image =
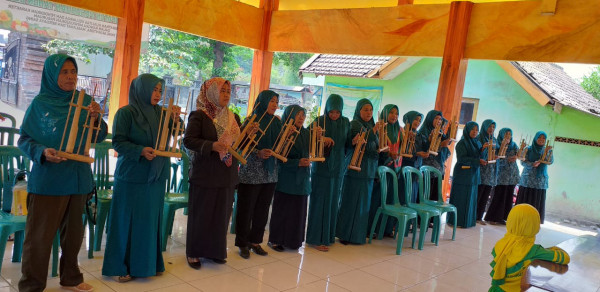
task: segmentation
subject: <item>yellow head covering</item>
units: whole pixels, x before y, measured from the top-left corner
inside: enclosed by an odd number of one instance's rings
[[[507,268],[511,267],[523,260],[534,244],[536,236],[540,229],[540,216],[537,210],[532,206],[528,204],[519,204],[514,207],[509,214],[507,220],[507,232],[504,237],[497,242],[494,249],[496,255],[492,263],[493,267],[491,274],[493,283],[501,286],[504,282]]]

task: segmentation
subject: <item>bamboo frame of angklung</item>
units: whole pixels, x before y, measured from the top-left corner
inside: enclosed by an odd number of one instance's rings
[[[266,131],[270,126],[275,116],[274,114],[264,130],[258,127],[257,131],[250,131],[254,122],[256,118],[254,112],[260,103],[257,103],[254,108],[250,117],[246,123],[246,125],[232,146],[228,147],[228,152],[237,159],[240,163],[245,165],[247,162],[247,158],[254,150],[260,141],[264,136]],[[261,116],[257,122],[258,124],[263,119],[267,111],[265,111]],[[256,133],[261,132],[261,136],[256,140]]]
[[[428,153],[433,155],[436,156],[438,155],[439,148],[441,144],[442,140],[443,133],[441,129],[446,125],[442,125],[442,123],[438,123],[430,134],[430,146],[428,152]]]
[[[544,150],[539,160],[540,163],[543,164],[551,164],[554,146],[555,141],[556,140],[552,139],[552,146],[550,146],[550,139],[547,139],[546,142],[546,146],[545,144]]]
[[[512,135],[510,131],[507,131],[504,136],[499,149],[497,157],[502,159],[506,158],[506,152],[508,148]]]
[[[380,153],[389,150],[389,145],[388,143],[389,139],[387,135],[387,126],[388,124],[386,120],[380,120],[379,122],[381,126],[380,125],[378,136],[378,152]],[[387,116],[383,118],[387,119]],[[378,115],[381,116],[381,114]]]
[[[76,104],[74,101],[76,90],[74,90],[69,105],[69,109],[63,132],[59,149],[57,156],[71,160],[88,163],[93,163],[95,159],[89,156],[89,150],[91,146],[92,135],[93,137],[95,133],[96,139],[101,127],[101,123],[95,126],[98,117],[97,115],[91,116],[89,113],[91,103],[87,106],[82,106],[85,98],[85,90],[82,89],[79,93]],[[74,151],[78,139],[79,125],[81,110],[85,110],[87,112],[77,149]],[[67,130],[69,126],[70,114],[74,107],[75,111],[73,117],[70,122],[70,128],[67,139],[65,150],[62,151]],[[79,154],[81,150],[82,144],[84,154]],[[83,137],[87,137],[84,144]],[[103,114],[102,110],[99,114]]]
[[[322,129],[320,128],[319,119],[313,122],[310,131],[309,157],[309,161],[314,162],[321,162],[325,161],[324,152],[324,139],[326,130],[325,125],[326,127],[326,117],[324,114],[323,125]]]
[[[457,135],[459,124],[456,117],[454,117],[451,122],[450,125],[450,131],[448,136],[450,137],[451,141],[457,142]]]
[[[291,149],[300,133],[299,129],[295,129],[294,120],[290,115],[285,123],[276,140],[272,149],[272,155],[283,162],[287,162],[287,156],[291,150]]]
[[[357,142],[350,162],[347,168],[353,170],[360,172],[361,170],[361,165],[364,154],[368,139],[369,134],[369,130],[365,128],[361,128],[361,130],[359,133],[359,137]]]
[[[411,135],[411,124],[406,124],[402,131],[402,140],[399,151],[399,155],[403,157],[412,158],[414,149],[415,139],[414,135]]]
[[[182,155],[178,147],[178,137],[184,132],[184,126],[179,117],[171,119],[175,111],[175,107],[179,104],[180,91],[178,91],[176,103],[174,105],[174,98],[169,98],[167,107],[161,106],[161,113],[157,139],[154,150],[155,155],[163,157],[168,157],[181,158]],[[190,106],[190,102],[191,100],[190,93],[186,102],[186,111],[179,113],[184,115],[184,121]],[[171,145],[168,145],[168,141],[170,137],[172,138]],[[166,94],[162,101],[164,106],[166,99]],[[172,123],[170,130],[169,127],[169,123]]]
[[[488,138],[488,142],[487,151],[488,149],[487,156],[487,163],[490,164],[495,163],[496,161],[495,145],[494,142],[492,134],[491,136],[490,134]]]
[[[528,137],[527,135],[525,139],[521,138],[521,140],[519,148],[517,152],[517,158],[520,160],[525,161],[526,159],[526,155],[528,150],[527,145],[527,141]]]

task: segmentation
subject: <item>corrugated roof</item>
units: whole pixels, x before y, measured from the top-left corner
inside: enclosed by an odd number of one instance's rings
[[[510,62],[523,73],[548,95],[552,99],[561,104],[600,117],[600,101],[587,92],[575,81],[566,73],[560,65],[553,63],[527,62]]]
[[[372,71],[379,68],[393,58],[391,57],[366,56],[352,55],[319,54],[318,54],[316,54],[302,65],[300,68],[300,73],[312,73],[318,75],[328,75],[354,77],[367,77],[367,74]]]

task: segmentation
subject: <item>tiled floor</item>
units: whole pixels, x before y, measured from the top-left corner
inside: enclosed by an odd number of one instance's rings
[[[359,246],[344,246],[338,243],[331,247],[329,252],[321,252],[309,247],[296,251],[276,252],[264,246],[270,255],[264,257],[253,254],[249,260],[242,259],[237,253],[233,235],[228,235],[228,262],[224,266],[205,261],[200,271],[188,268],[185,257],[185,218],[179,210],[176,217],[173,239],[169,239],[168,249],[164,254],[166,271],[162,276],[136,280],[126,283],[118,283],[111,278],[101,276],[103,252],[95,252],[95,259],[88,259],[85,244],[80,253],[80,265],[86,281],[95,287],[95,291],[174,291],[178,292],[197,291],[391,291],[488,291],[490,280],[490,253],[494,243],[505,233],[505,227],[489,225],[457,230],[456,241],[451,240],[451,229],[444,226],[438,247],[428,241],[422,251],[410,248],[410,239],[405,239],[401,256],[395,255],[395,241],[391,239],[375,240],[370,244]],[[9,244],[6,249],[0,282],[0,291],[16,291],[16,285],[20,277],[20,263],[9,262],[13,244]],[[545,246],[551,246],[573,237],[575,233],[563,230],[559,232],[548,228],[544,225],[536,241]],[[47,291],[61,291],[58,278],[49,278]]]

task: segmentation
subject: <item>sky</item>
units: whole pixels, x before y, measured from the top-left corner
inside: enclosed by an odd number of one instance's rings
[[[573,79],[579,83],[581,82],[581,78],[584,76],[588,76],[598,65],[581,64],[571,63],[558,63],[568,75],[572,77]]]

